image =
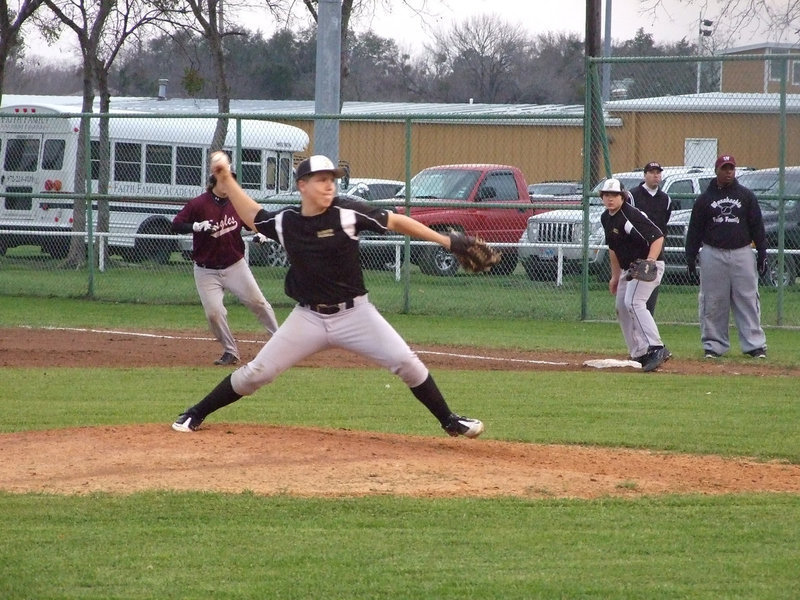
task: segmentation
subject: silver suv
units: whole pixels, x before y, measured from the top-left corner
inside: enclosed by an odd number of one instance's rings
[[[530,217],[520,239],[519,258],[529,278],[533,280],[557,280],[561,274],[579,272],[581,267],[583,234],[583,209],[567,209],[550,211]],[[697,167],[664,167],[662,177],[662,188],[673,200],[673,220],[677,213],[690,212],[694,200],[715,176],[714,170]],[[600,217],[604,209],[598,193],[603,181],[595,186],[590,195],[589,218],[589,248],[588,257],[590,270],[605,276],[609,271],[606,247]],[[641,170],[613,174],[628,190],[644,181]],[[667,237],[665,248],[676,246],[672,251],[666,250],[668,264],[679,259],[677,254],[683,255],[683,241],[677,239],[673,240]]]

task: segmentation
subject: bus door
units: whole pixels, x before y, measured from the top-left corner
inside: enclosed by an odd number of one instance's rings
[[[2,159],[0,163],[0,225],[12,223],[38,225],[47,225],[51,228],[70,227],[72,204],[70,200],[59,202],[31,197],[16,197],[5,195],[10,192],[14,193],[33,194],[40,192],[57,192],[62,190],[65,178],[68,174],[65,170],[65,157],[66,139],[39,134],[0,133],[0,151]]]
[[[285,192],[294,189],[293,164],[293,155],[290,153],[282,152],[278,152],[277,155],[278,162],[277,167],[277,187],[279,192]]]

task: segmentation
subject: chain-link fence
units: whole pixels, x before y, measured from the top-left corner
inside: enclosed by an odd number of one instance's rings
[[[463,105],[416,115],[388,111],[340,117],[340,158],[351,170],[342,190],[410,215],[441,231],[456,229],[479,235],[503,251],[504,260],[488,275],[465,274],[451,255],[434,245],[394,236],[364,235],[360,247],[366,283],[374,302],[384,311],[531,319],[614,320],[613,301],[608,291],[608,256],[598,218],[602,210],[593,187],[611,173],[631,187],[642,181],[642,165],[655,160],[665,166],[662,185],[676,204],[666,236],[668,271],[659,296],[659,322],[697,322],[697,287],[687,281],[683,245],[691,204],[712,178],[714,158],[724,151],[737,157],[739,178],[759,196],[769,237],[770,272],[760,287],[764,324],[800,325],[795,283],[800,257],[800,166],[800,99],[800,63],[800,54],[703,58],[599,59],[588,60],[585,107],[488,107]],[[3,108],[0,117],[0,288],[3,294],[86,297],[119,302],[198,303],[191,270],[191,236],[173,235],[170,223],[185,202],[203,191],[207,177],[207,154],[215,139],[230,152],[240,182],[252,197],[270,209],[298,202],[291,190],[293,163],[312,152],[313,117],[300,114],[228,114],[226,137],[217,129],[221,114],[140,114],[82,115],[20,106]],[[278,307],[294,303],[283,292],[283,278],[289,265],[281,246],[246,244],[247,258],[267,297]],[[749,88],[754,77],[765,85],[760,91]],[[612,79],[611,86],[600,86],[603,75]],[[611,97],[601,98],[601,87],[608,87]]]

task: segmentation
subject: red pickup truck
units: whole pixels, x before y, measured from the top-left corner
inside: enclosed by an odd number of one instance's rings
[[[453,230],[480,237],[489,243],[496,243],[503,256],[501,262],[492,269],[492,274],[511,274],[519,261],[516,246],[529,218],[535,213],[522,172],[515,166],[488,164],[458,164],[429,167],[419,172],[411,181],[411,194],[407,199],[403,188],[394,199],[405,199],[409,204],[398,204],[394,209],[399,213],[408,215],[438,231],[445,232]],[[459,263],[453,255],[439,245],[412,245],[411,260],[423,273],[444,276],[454,275],[459,270]],[[363,251],[371,251],[368,245]]]

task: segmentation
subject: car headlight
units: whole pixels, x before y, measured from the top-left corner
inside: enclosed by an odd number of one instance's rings
[[[591,224],[591,230],[589,238],[589,242],[592,244],[599,244],[604,241],[605,235],[602,225],[602,223],[598,221]]]

